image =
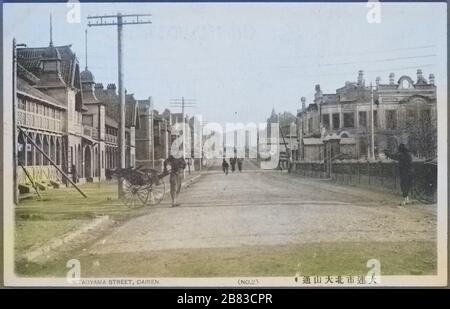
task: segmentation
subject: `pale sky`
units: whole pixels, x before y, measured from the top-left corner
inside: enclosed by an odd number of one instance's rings
[[[305,96],[308,103],[312,102],[315,84],[320,84],[324,93],[333,93],[347,81],[356,81],[358,70],[364,70],[367,84],[378,76],[387,84],[389,72],[394,72],[397,78],[406,74],[416,79],[416,69],[421,68],[427,79],[430,72],[435,74],[438,88],[438,103],[446,98],[446,3],[413,3],[403,4],[381,3],[381,23],[367,23],[368,6],[364,3],[200,3],[193,4],[169,3],[81,4],[81,23],[68,23],[66,17],[68,10],[66,4],[3,4],[5,54],[14,35],[19,43],[25,43],[30,47],[49,46],[49,13],[53,14],[53,39],[55,46],[71,44],[83,70],[85,65],[84,30],[88,29],[88,65],[97,82],[117,84],[117,27],[87,27],[87,16],[122,13],[151,13],[152,24],[124,26],[125,70],[125,88],[139,100],[152,96],[157,109],[161,111],[168,106],[171,99],[184,97],[197,100],[196,108],[187,110],[187,114],[202,114],[205,121],[258,122],[265,121],[274,106],[277,112],[289,111],[295,114],[300,105],[300,97]]]

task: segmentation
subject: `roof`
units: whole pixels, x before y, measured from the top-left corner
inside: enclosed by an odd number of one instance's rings
[[[85,70],[80,73],[80,76],[81,82],[86,83],[94,83],[94,77],[91,71],[89,71],[86,67]]]
[[[27,96],[44,102],[54,106],[62,109],[66,109],[66,106],[62,103],[58,101],[54,98],[33,87],[24,80],[21,78],[17,78],[17,90],[19,94]]]
[[[21,48],[17,49],[17,55],[18,63],[22,68],[30,73],[37,78],[36,83],[36,87],[45,89],[55,87],[72,87],[81,90],[81,85],[78,59],[71,49],[71,45],[53,47],[55,46],[32,48]],[[59,70],[43,71],[43,61],[59,61]],[[83,105],[81,93],[79,91],[75,96],[75,106],[77,111],[85,111],[86,109]]]
[[[120,108],[119,97],[115,91],[115,88],[116,87],[104,90],[103,88],[96,88],[95,94],[100,101],[104,102],[106,115],[117,122],[119,122],[120,118]],[[138,105],[135,99],[133,94],[126,94],[125,101],[125,127],[133,127],[139,128],[140,126]]]
[[[76,82],[74,74],[75,68],[78,64],[75,53],[71,49],[71,45],[64,45],[66,46],[49,47],[27,48],[21,48],[17,49],[18,61],[22,66],[32,73],[38,77],[40,77],[42,74],[41,60],[47,58],[49,51],[49,48],[55,49],[61,60],[61,75],[66,85],[76,86]]]
[[[105,116],[105,124],[112,127],[117,128],[118,128],[118,121],[117,121],[114,119],[108,116]]]

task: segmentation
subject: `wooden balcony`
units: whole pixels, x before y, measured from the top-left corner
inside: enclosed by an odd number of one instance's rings
[[[118,137],[110,134],[105,134],[105,140],[107,143],[116,144],[118,143]]]
[[[17,112],[17,124],[20,126],[31,128],[44,130],[48,131],[61,132],[61,121],[57,119],[37,114],[18,109]]]
[[[83,133],[84,135],[94,139],[98,139],[99,137],[99,132],[97,128],[92,127],[84,125],[83,128]]]

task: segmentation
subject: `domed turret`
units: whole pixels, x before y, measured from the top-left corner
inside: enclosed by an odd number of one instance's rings
[[[80,78],[82,83],[94,83],[94,77],[92,73],[86,68],[85,70],[80,73]]]

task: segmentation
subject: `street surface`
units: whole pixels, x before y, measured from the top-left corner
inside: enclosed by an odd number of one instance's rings
[[[149,214],[133,219],[114,229],[110,234],[96,242],[82,254],[101,263],[103,257],[110,255],[121,256],[129,268],[133,263],[132,256],[139,254],[141,260],[145,255],[177,249],[238,248],[248,248],[260,246],[281,246],[314,243],[365,242],[369,243],[386,242],[436,241],[436,215],[434,206],[416,204],[405,207],[398,206],[399,195],[337,185],[326,180],[315,180],[304,178],[278,171],[262,171],[257,169],[250,162],[246,162],[242,173],[236,172],[225,175],[219,170],[206,171],[195,183],[181,191],[180,200],[181,206],[173,208],[169,207],[169,202],[165,201],[153,209]]]

